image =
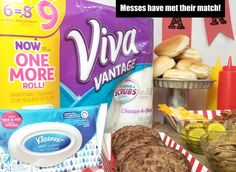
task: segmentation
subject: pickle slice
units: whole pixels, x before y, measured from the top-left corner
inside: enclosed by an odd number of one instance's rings
[[[205,125],[201,122],[195,122],[197,123],[192,123],[185,126],[185,127],[186,130],[190,130],[196,128],[203,128],[203,125]]]
[[[187,131],[183,128],[180,130],[180,134],[186,136],[187,135]]]
[[[186,142],[187,136],[187,132],[183,127],[180,131],[180,136],[183,141]]]
[[[210,124],[209,124],[207,128],[208,133],[210,131],[225,131],[226,129],[223,124],[222,124],[218,122],[214,122]]]
[[[203,127],[203,128],[207,130],[208,125],[212,122],[207,121],[209,122],[204,122]]]
[[[195,128],[193,129],[188,132],[189,140],[194,142],[198,141],[196,142],[199,142],[200,137],[206,134],[207,133],[205,129],[201,128]]]

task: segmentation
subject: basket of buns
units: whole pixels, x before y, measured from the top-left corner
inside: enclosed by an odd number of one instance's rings
[[[197,50],[193,48],[190,48],[190,38],[184,35],[178,35],[167,39],[155,47],[154,52],[157,56],[154,60],[153,63],[153,74],[154,78],[172,79],[179,80],[200,80],[207,79],[209,75],[210,71],[210,67],[202,62],[202,60],[201,53]]]

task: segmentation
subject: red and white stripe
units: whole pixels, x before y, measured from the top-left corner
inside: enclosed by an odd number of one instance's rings
[[[194,111],[189,111],[199,115],[201,115],[205,117],[210,120],[213,119],[215,119],[218,115],[219,117],[222,111],[220,110],[192,110]]]
[[[199,115],[203,116],[210,120],[214,119],[218,116],[220,116],[222,111],[220,110],[193,110],[189,112],[192,112]],[[166,114],[165,115],[164,113],[165,117],[173,129],[174,128],[176,131],[177,129],[177,121],[181,121],[177,118],[173,117]]]
[[[164,133],[163,132],[159,132],[161,138],[164,144],[169,147],[173,148],[179,151],[187,158],[190,163],[191,168],[191,172],[210,172],[210,170],[205,166],[201,163],[187,151],[181,146],[178,144],[170,137]]]

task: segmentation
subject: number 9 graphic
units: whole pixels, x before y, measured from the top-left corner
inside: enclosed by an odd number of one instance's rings
[[[42,23],[41,25],[42,29],[47,30],[51,29],[57,24],[58,20],[58,11],[54,5],[51,2],[44,0],[40,2],[39,2],[37,7],[40,17],[48,21],[47,23]],[[47,9],[51,10],[50,11],[50,14],[49,11]]]

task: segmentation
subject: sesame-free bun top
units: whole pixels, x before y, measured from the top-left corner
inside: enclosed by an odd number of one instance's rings
[[[156,55],[161,56],[175,57],[181,54],[189,45],[190,40],[188,36],[184,35],[178,35],[169,38],[165,40],[161,43],[155,47],[154,51]]]
[[[176,66],[177,69],[187,70],[193,72],[197,77],[197,78],[201,79],[205,79],[208,78],[210,71],[210,67],[208,65],[204,64],[201,62],[195,60],[189,59],[183,59],[179,61]]]
[[[195,49],[191,48],[188,48],[184,50],[180,55],[175,58],[175,59],[179,60],[180,59],[192,59],[198,61],[202,61],[201,55],[199,51]]]
[[[197,78],[195,74],[196,73],[191,72],[187,70],[177,69],[171,69],[167,70],[163,75],[163,78],[168,79],[184,80],[197,80]]]
[[[171,58],[170,58],[167,56],[158,56],[160,57],[155,58],[153,62],[153,77],[158,77],[162,75],[163,75],[163,73],[167,70],[172,68],[176,65],[175,61]]]

